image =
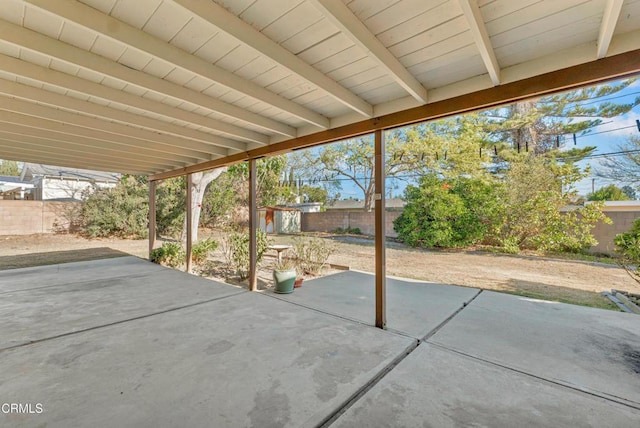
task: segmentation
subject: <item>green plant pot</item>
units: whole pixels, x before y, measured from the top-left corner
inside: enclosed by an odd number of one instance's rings
[[[281,271],[273,270],[273,277],[275,288],[275,292],[281,294],[285,294],[292,293],[294,289],[294,285],[296,277],[296,269]]]

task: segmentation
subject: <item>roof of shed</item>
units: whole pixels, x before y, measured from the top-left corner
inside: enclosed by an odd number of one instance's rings
[[[369,120],[358,132],[383,124],[393,125],[431,117],[421,109],[401,119],[386,122],[377,118],[455,99],[441,114],[464,110],[456,97],[496,88],[491,102],[504,101],[523,93],[534,94],[540,82],[528,82],[512,87],[508,85],[565,68],[588,64],[589,76],[577,72],[543,85],[547,91],[640,71],[640,0],[374,0],[81,0],[4,0],[0,15],[0,158],[92,169],[159,176],[170,171],[188,171],[197,164],[213,165],[269,154],[273,151],[350,136],[343,127]],[[481,99],[470,97],[466,108],[484,103]],[[626,53],[622,60],[605,60]]]

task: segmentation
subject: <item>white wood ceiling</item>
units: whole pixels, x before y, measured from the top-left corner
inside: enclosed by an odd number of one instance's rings
[[[0,0],[0,158],[150,175],[214,159],[312,133],[506,83],[640,48],[640,0],[215,0]]]

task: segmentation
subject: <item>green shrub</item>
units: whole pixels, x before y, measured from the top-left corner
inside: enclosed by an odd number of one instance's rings
[[[616,250],[622,257],[631,262],[636,264],[640,264],[640,217],[634,221],[630,230],[624,233],[616,235],[614,242],[617,246]]]
[[[182,247],[179,243],[169,242],[165,242],[162,246],[151,251],[150,260],[155,263],[174,268],[178,267],[184,263],[186,255]]]
[[[125,238],[131,238],[142,239],[148,237],[148,191],[145,178],[129,176],[124,176],[114,188],[96,188],[84,195],[85,201],[82,207],[81,219],[83,227],[83,235],[92,238],[115,236]]]
[[[157,188],[156,207],[156,226],[158,235],[179,239],[183,230],[185,220],[186,194],[186,177],[175,177],[160,182]]]
[[[193,262],[197,264],[201,264],[206,261],[210,254],[218,248],[218,244],[215,240],[209,239],[200,240],[200,241],[193,245],[192,250],[192,258]]]
[[[317,275],[326,263],[329,257],[336,249],[325,240],[320,238],[312,238],[308,239],[300,237],[294,238],[293,249],[293,258],[295,259],[298,270],[302,273],[313,275]]]
[[[423,247],[459,247],[481,242],[495,223],[500,213],[497,193],[492,186],[479,179],[459,178],[449,181],[444,181],[434,174],[422,177],[419,187],[409,185],[405,191],[406,204],[403,212],[394,222],[394,227],[400,240],[410,246]]]
[[[640,284],[640,273],[639,269],[640,261],[640,217],[634,221],[630,230],[624,233],[616,235],[613,242],[617,245],[616,252],[621,255],[620,263],[625,270],[627,270],[634,280]]]
[[[246,279],[249,274],[249,234],[247,230],[240,232],[232,232],[223,240],[225,257],[228,265],[241,279]],[[256,238],[257,242],[257,258],[258,264],[262,259],[263,255],[267,250],[269,245],[266,233],[258,229]]]

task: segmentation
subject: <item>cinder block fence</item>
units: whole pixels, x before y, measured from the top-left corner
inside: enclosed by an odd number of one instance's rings
[[[36,201],[14,200],[0,200],[0,235],[22,235],[44,233],[49,233],[69,231],[70,223],[69,218],[74,210],[78,210],[79,204],[72,202],[56,202]]]

